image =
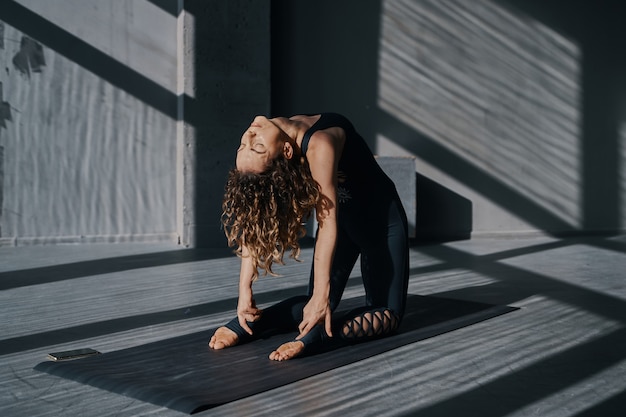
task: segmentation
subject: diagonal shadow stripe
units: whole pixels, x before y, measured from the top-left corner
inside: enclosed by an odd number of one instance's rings
[[[551,298],[569,304],[622,323],[626,323],[626,302],[619,298],[527,270],[490,260],[490,255],[485,255],[485,260],[481,256],[470,254],[454,248],[442,246],[420,248],[421,252],[429,256],[439,259],[445,263],[444,269],[458,268],[470,270],[494,279],[497,283],[476,288],[467,288],[437,294],[443,297],[460,297],[466,299],[480,298],[482,294],[490,294],[501,302],[511,303],[526,298],[531,295],[546,294]],[[474,296],[470,293],[475,290],[479,293]]]
[[[481,383],[479,387],[438,402],[430,406],[412,411],[407,415],[425,417],[463,415],[469,406],[478,415],[489,417],[505,415],[561,391],[616,365],[626,358],[623,348],[626,344],[626,328],[622,327],[611,333],[567,349],[487,383]],[[470,270],[497,280],[495,284],[437,293],[438,297],[445,297],[480,300],[486,303],[491,298],[508,303],[536,294],[544,294],[551,298],[623,323],[626,316],[626,303],[621,299],[546,276],[497,262],[511,257],[578,244],[584,244],[625,254],[625,248],[622,242],[611,241],[595,238],[581,238],[554,242],[484,255],[475,255],[444,246],[417,248],[422,252],[444,262],[434,267],[444,270],[459,268]],[[622,392],[580,414],[581,416],[610,415],[621,415],[620,401],[625,397]],[[560,372],[545,372],[556,369]]]
[[[191,306],[187,306],[159,312],[142,314],[80,325],[54,330],[0,340],[0,356],[41,347],[54,345],[131,330],[139,328],[168,323],[230,311],[235,314],[238,298],[229,298]],[[255,294],[255,300],[259,306],[276,302],[280,300],[295,296],[299,296],[307,293],[308,286],[299,286],[291,288],[265,292]],[[346,289],[362,285],[360,276],[349,279]]]
[[[472,164],[464,158],[449,150],[432,139],[416,131],[411,127],[383,110],[379,110],[378,115],[380,122],[379,130],[384,135],[391,138],[398,145],[441,169],[456,180],[488,198],[492,202],[532,224],[539,229],[556,236],[574,232],[574,228],[569,224],[539,205],[498,180],[487,172]]]
[[[616,241],[604,239],[587,239],[580,242],[580,243],[592,246],[597,248],[626,254],[626,242]]]
[[[231,311],[235,312],[237,304],[237,298],[229,298],[217,301],[152,313],[142,314],[80,325],[1,340],[0,341],[0,356],[41,347],[54,345],[131,330],[139,328],[206,316],[226,311]],[[294,296],[306,294],[307,287],[303,286],[263,293],[255,294],[255,299],[259,305]]]
[[[62,281],[89,276],[125,271],[143,268],[171,265],[182,263],[201,261],[232,256],[232,249],[182,249],[170,251],[92,260],[14,271],[0,272],[0,291],[16,288]]]
[[[84,41],[12,0],[1,0],[0,5],[0,15],[3,21],[21,31],[86,69],[111,83],[173,119],[177,119],[177,95],[132,69],[95,48]]]
[[[472,255],[482,263],[487,261],[494,262],[515,257],[527,255],[555,249],[569,247],[573,245],[585,245],[616,252],[626,254],[626,243],[598,238],[588,237],[583,237],[579,238],[570,238],[562,240],[557,240],[550,242],[492,253],[484,255]],[[450,263],[444,263],[415,267],[410,270],[411,275],[450,270]],[[415,250],[420,252],[420,247],[416,245]]]
[[[596,404],[577,414],[575,417],[598,417],[621,416],[624,412],[624,406],[626,403],[626,390],[625,390],[605,400],[600,403]]]
[[[511,249],[483,255],[468,255],[474,258],[468,258],[464,266],[470,268],[473,263],[496,262],[500,260],[537,253],[549,250],[571,246],[573,244],[571,240],[555,240],[555,241],[524,247]],[[410,269],[410,275],[425,274],[435,272],[447,271],[457,267],[446,260],[445,262],[424,266],[415,267]],[[429,247],[420,248],[419,246],[414,248],[417,252],[427,253],[430,251]]]
[[[571,386],[615,365],[624,359],[624,352],[619,347],[626,344],[626,329],[622,328],[598,338],[571,348],[564,352],[553,355],[507,375],[498,378],[488,383],[480,383],[476,388],[430,406],[414,411],[407,415],[418,417],[451,416],[467,415],[467,410],[472,409],[472,415],[484,417],[497,417],[504,416]],[[560,372],[550,373],[545,371],[559,369]],[[600,416],[605,414],[592,414]]]
[[[182,10],[182,6],[183,0],[145,0],[151,3],[165,11],[173,16],[179,16]]]

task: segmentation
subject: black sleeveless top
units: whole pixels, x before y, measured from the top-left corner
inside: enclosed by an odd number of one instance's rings
[[[338,164],[338,197],[339,203],[375,203],[378,198],[397,196],[394,184],[380,168],[367,144],[347,118],[339,114],[333,113],[322,113],[319,119],[306,131],[301,144],[302,153],[306,157],[310,139],[315,132],[332,127],[341,127],[345,133],[345,143]]]

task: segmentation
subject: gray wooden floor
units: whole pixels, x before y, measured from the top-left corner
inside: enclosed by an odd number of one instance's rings
[[[543,237],[523,239],[483,239],[428,246],[412,247],[410,292],[517,306],[520,310],[482,323],[410,345],[264,393],[210,410],[201,415],[246,416],[508,416],[620,416],[626,404],[626,237],[557,240]],[[2,318],[0,341],[0,416],[176,416],[180,413],[32,370],[49,352],[86,346],[107,352],[215,327],[231,317],[236,305],[238,261],[225,250],[185,250],[170,244],[91,244],[79,246],[0,248],[0,313]],[[310,265],[311,249],[304,250],[302,263],[290,262],[279,270],[285,276],[263,278],[254,286],[259,304],[271,303],[304,290]],[[357,267],[347,291],[348,297],[361,294]]]

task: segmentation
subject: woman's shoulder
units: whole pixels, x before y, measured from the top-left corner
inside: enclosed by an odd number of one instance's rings
[[[317,154],[322,155],[328,155],[331,153],[336,154],[340,154],[345,142],[346,135],[344,130],[338,126],[333,126],[315,131],[311,136],[308,149],[308,155]]]
[[[305,127],[301,143],[303,152],[306,156],[311,151],[315,152],[319,151],[323,153],[330,152],[341,153],[348,133],[353,129],[352,125],[347,118],[337,113],[320,113],[312,115],[302,115],[292,116],[291,119],[298,123],[302,123]]]

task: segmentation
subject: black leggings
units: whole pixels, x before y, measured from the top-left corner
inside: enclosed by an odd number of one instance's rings
[[[365,290],[365,305],[341,315],[334,315],[332,323],[333,337],[328,338],[322,324],[318,325],[301,339],[305,345],[305,351],[311,353],[334,348],[350,343],[364,341],[390,334],[398,327],[403,316],[406,302],[409,272],[407,222],[405,213],[398,197],[394,196],[385,203],[378,202],[378,206],[368,211],[361,206],[340,206],[337,245],[331,271],[330,284],[330,308],[334,312],[341,299],[351,272],[360,254],[362,278]],[[225,325],[239,336],[239,342],[247,342],[268,333],[297,331],[302,318],[302,311],[313,292],[313,280],[314,272],[312,267],[308,296],[296,296],[264,309],[259,320],[248,323],[253,332],[251,337],[240,325],[236,317]]]

